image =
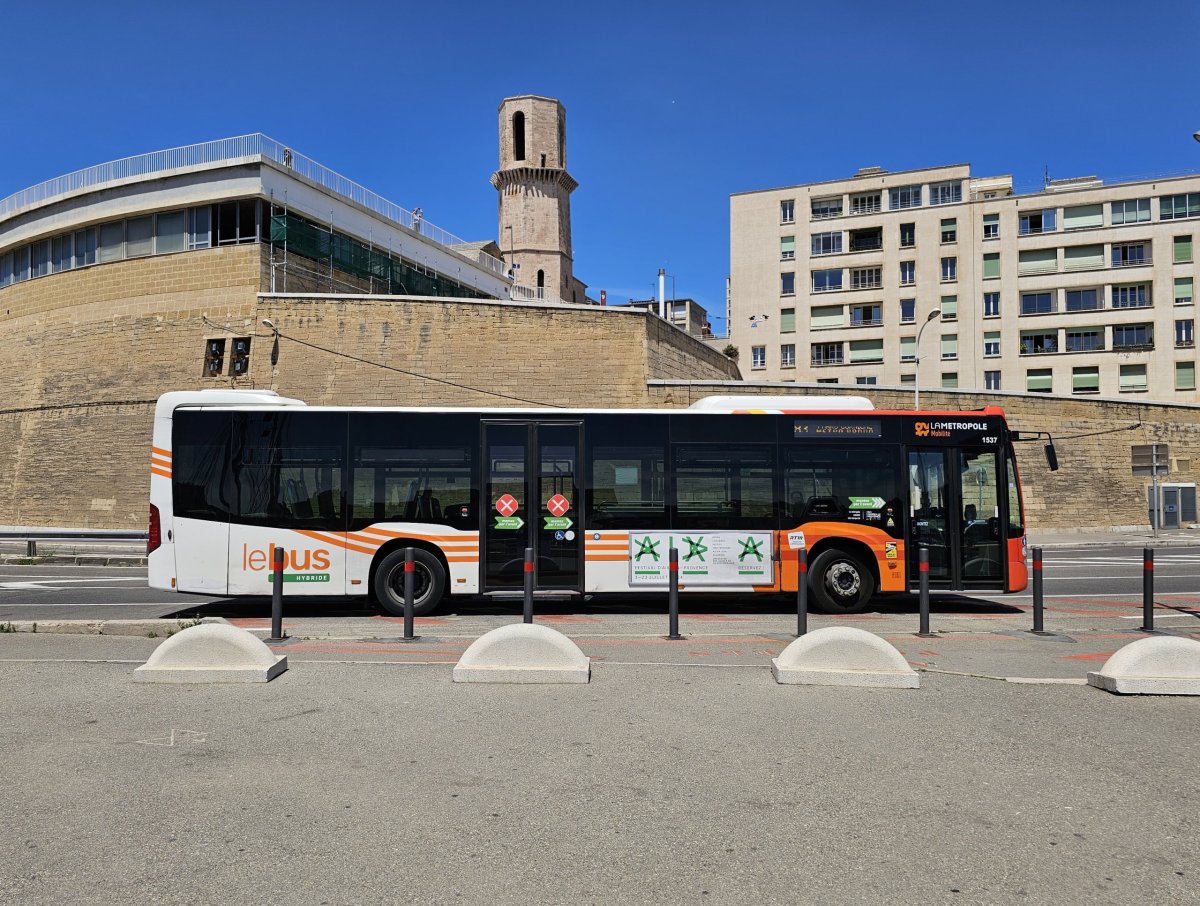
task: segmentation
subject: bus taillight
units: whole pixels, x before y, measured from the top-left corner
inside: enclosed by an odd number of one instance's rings
[[[154,505],[150,505],[149,512],[149,520],[147,550],[147,556],[157,549],[161,544],[161,533],[160,516],[158,507]]]

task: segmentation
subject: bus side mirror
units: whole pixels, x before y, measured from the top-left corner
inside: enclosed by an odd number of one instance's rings
[[[1050,471],[1057,471],[1059,467],[1057,455],[1052,441],[1045,443],[1044,450],[1047,463]]]

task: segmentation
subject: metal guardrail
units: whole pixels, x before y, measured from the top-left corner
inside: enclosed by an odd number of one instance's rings
[[[27,545],[27,557],[37,557],[37,541],[48,541],[95,542],[118,541],[139,541],[144,542],[148,540],[148,532],[144,531],[95,529],[97,530],[30,530],[0,531],[0,541],[25,541]]]
[[[464,240],[425,220],[418,208],[416,213],[403,208],[262,133],[218,140],[138,155],[93,166],[48,180],[0,199],[0,220],[63,196],[152,175],[158,176],[203,165],[244,163],[265,159],[280,165],[338,195],[439,244],[499,276],[505,275],[503,262],[481,251],[468,249]]]

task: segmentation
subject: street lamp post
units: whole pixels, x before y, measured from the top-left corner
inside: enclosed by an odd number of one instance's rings
[[[920,328],[916,339],[915,348],[916,353],[915,357],[916,371],[914,377],[914,409],[919,410],[920,360],[921,362],[920,348],[921,338],[926,327],[934,320],[940,317],[941,313],[940,309],[935,309],[929,312],[925,321]]]

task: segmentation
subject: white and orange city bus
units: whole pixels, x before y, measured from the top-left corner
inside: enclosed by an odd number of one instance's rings
[[[826,612],[861,612],[877,594],[916,589],[918,546],[928,546],[932,589],[1011,593],[1026,588],[1026,537],[1012,438],[999,408],[970,411],[878,411],[863,397],[710,397],[687,409],[611,410],[315,407],[265,391],[209,390],[166,393],[157,402],[151,459],[149,581],[156,588],[213,595],[269,595],[273,546],[285,548],[287,595],[371,596],[389,613],[401,614],[403,548],[416,549],[416,614],[430,613],[447,595],[521,596],[525,550],[533,549],[537,594],[564,597],[666,589],[670,546],[679,550],[681,590],[745,595],[797,591],[799,534],[807,551],[812,602]]]

